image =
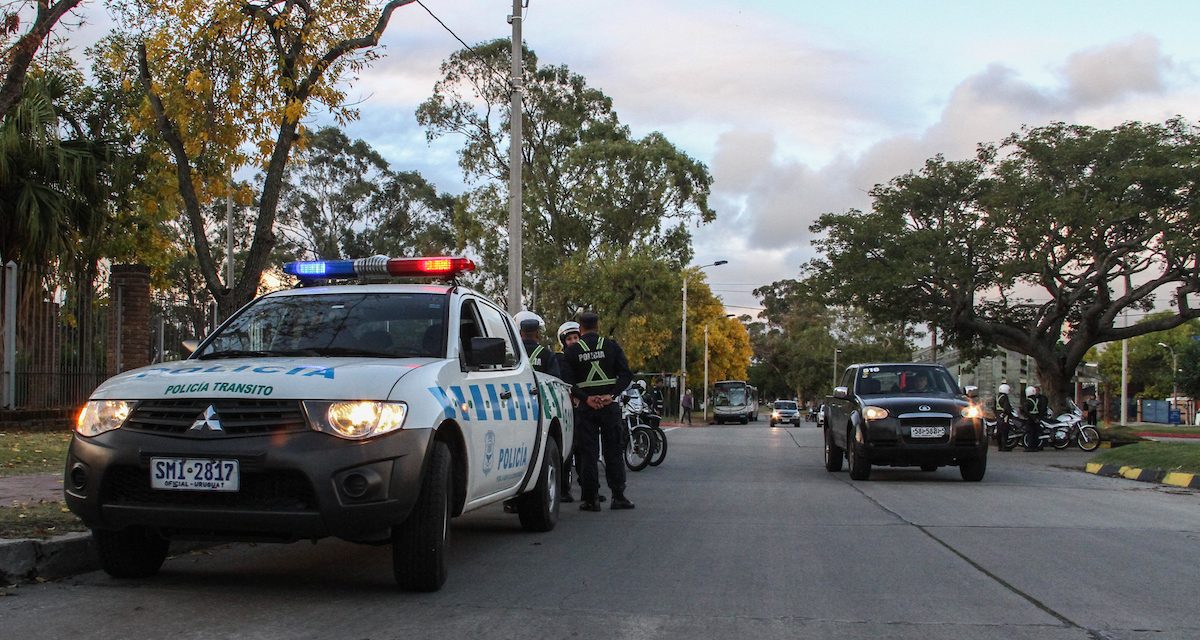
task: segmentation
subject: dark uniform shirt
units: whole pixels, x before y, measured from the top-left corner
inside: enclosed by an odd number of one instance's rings
[[[561,377],[558,361],[552,351],[535,341],[531,340],[523,340],[526,351],[529,355],[530,361],[536,371],[557,377]]]
[[[998,394],[996,398],[996,413],[998,417],[1001,415],[1012,417],[1014,413],[1010,400],[1007,394]]]
[[[573,385],[573,394],[581,400],[594,395],[617,395],[626,389],[632,380],[632,373],[629,368],[625,354],[615,339],[603,337],[596,333],[587,333],[564,352],[564,359],[567,365],[562,377],[567,382]]]
[[[1049,401],[1048,397],[1042,394],[1037,394],[1026,398],[1024,402],[1024,410],[1029,419],[1040,420],[1048,419],[1050,415]]]

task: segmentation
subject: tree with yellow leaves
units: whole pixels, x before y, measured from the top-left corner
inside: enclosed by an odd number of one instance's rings
[[[300,120],[318,105],[328,109],[340,123],[357,118],[357,112],[346,105],[342,86],[379,55],[375,49],[394,11],[414,0],[392,0],[386,3],[339,0],[317,3],[306,0],[128,0],[114,4],[122,24],[122,37],[112,39],[109,56],[114,65],[136,65],[138,82],[147,97],[135,124],[161,138],[174,164],[179,198],[187,218],[200,273],[225,317],[255,296],[274,243],[276,214],[290,153],[305,134]],[[232,282],[223,281],[208,232],[215,223],[206,214],[206,204],[231,196],[255,203],[256,216],[247,256]],[[263,171],[258,194],[230,194],[229,174],[247,163]]]

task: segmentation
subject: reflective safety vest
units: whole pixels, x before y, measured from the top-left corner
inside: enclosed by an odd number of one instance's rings
[[[616,383],[616,379],[608,377],[601,366],[601,360],[594,360],[590,362],[591,367],[585,380],[577,383],[577,387],[584,388],[611,385]],[[591,352],[592,350],[585,341],[581,340],[577,343],[584,352]],[[602,351],[604,344],[604,338],[599,336],[595,349],[597,351]]]

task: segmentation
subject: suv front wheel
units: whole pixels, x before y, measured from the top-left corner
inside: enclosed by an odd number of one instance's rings
[[[869,478],[871,470],[871,464],[865,453],[862,449],[862,445],[858,443],[855,437],[855,432],[856,428],[851,428],[847,434],[847,443],[849,451],[848,457],[849,461],[849,474],[852,480],[863,481]]]

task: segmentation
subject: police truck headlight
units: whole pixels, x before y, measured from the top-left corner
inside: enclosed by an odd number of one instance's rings
[[[887,410],[881,407],[873,406],[866,406],[863,411],[863,417],[868,420],[882,420],[887,418],[889,414]]]
[[[977,405],[968,405],[961,410],[962,417],[970,419],[982,418],[982,411]]]
[[[307,400],[304,405],[312,427],[316,430],[346,439],[359,440],[382,435],[402,428],[407,412],[407,405],[401,402],[356,401],[319,402]]]
[[[134,406],[132,402],[107,400],[89,401],[79,413],[75,428],[77,433],[86,437],[92,437],[119,428],[128,417]]]

